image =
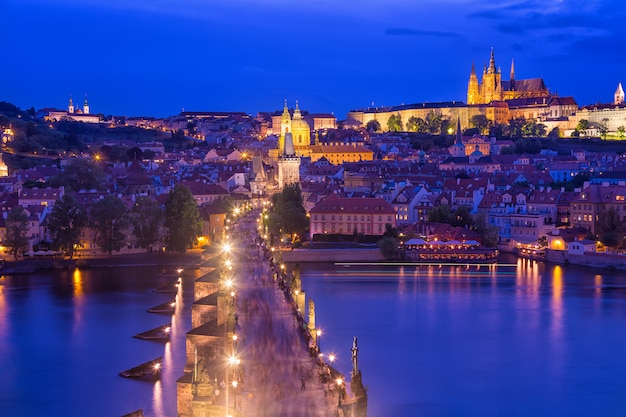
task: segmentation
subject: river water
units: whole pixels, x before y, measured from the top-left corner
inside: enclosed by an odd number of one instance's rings
[[[369,415],[374,416],[622,416],[626,415],[626,306],[626,276],[624,272],[597,270],[575,266],[559,266],[511,258],[511,266],[419,266],[390,267],[372,266],[305,267],[302,274],[303,288],[316,302],[316,325],[323,329],[321,351],[338,353],[338,369],[347,374],[351,368],[350,351],[353,336],[358,336],[360,366],[369,395]]]
[[[337,354],[336,367],[348,375],[351,368],[350,351],[353,336],[358,336],[360,366],[369,395],[369,415],[398,417],[419,416],[519,416],[542,415],[585,416],[626,416],[626,282],[624,272],[555,265],[511,259],[497,266],[423,266],[331,265],[302,267],[303,290],[316,301],[317,326],[324,330],[320,340],[322,352]],[[155,293],[153,289],[175,282],[175,278],[159,275],[160,268],[126,268],[61,272],[4,278],[0,283],[0,416],[118,416],[142,408],[147,416],[176,416],[176,379],[183,374],[185,333],[189,330],[193,275],[187,271],[174,316],[146,313],[147,309],[171,299],[173,294]],[[123,379],[118,372],[163,355],[164,373],[158,383]],[[133,339],[132,335],[171,322],[173,331],[172,342],[166,344]]]
[[[99,416],[116,417],[142,408],[148,416],[176,416],[176,380],[182,373],[185,358],[184,347],[185,334],[191,327],[190,312],[194,274],[186,272],[174,315],[150,314],[147,309],[173,299],[177,294],[153,292],[158,288],[176,282],[176,276],[162,276],[160,268],[109,268],[103,269],[64,271],[23,276],[5,276],[0,283],[0,415],[15,417],[38,416]],[[163,376],[158,382],[126,379],[118,376],[119,372],[159,357],[163,357]],[[136,339],[131,336],[171,322],[172,338],[167,344]]]

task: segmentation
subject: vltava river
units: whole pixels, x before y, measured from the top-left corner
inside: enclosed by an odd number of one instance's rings
[[[117,417],[142,408],[147,416],[176,416],[176,379],[182,375],[185,357],[184,346],[185,334],[191,327],[190,312],[193,275],[185,272],[183,289],[179,293],[174,316],[147,313],[147,309],[171,300],[177,294],[157,293],[152,290],[177,281],[175,277],[158,276],[162,268],[140,268],[136,267],[67,271],[11,277],[6,275],[0,282],[0,415],[14,417],[39,416],[88,416]],[[159,357],[163,356],[163,375],[159,382],[123,379],[117,373]],[[172,322],[172,339],[168,344],[134,339],[132,335]]]
[[[323,329],[321,351],[338,353],[338,369],[347,374],[351,368],[350,351],[353,336],[358,336],[360,366],[369,395],[369,415],[398,417],[421,416],[626,416],[626,273],[573,266],[558,266],[511,258],[512,266],[423,266],[387,267],[373,266],[303,267],[303,288],[316,302],[317,326]]]
[[[317,325],[324,330],[320,341],[322,350],[338,354],[337,367],[347,374],[350,369],[350,350],[353,336],[358,336],[360,365],[369,394],[369,415],[398,417],[419,416],[626,416],[626,273],[570,266],[558,266],[512,259],[512,266],[392,266],[302,266],[303,290],[316,301]],[[191,284],[194,277],[187,274],[174,317],[146,313],[146,309],[169,300],[173,294],[154,293],[154,289],[172,282],[174,278],[159,276],[160,268],[132,268],[77,271],[4,278],[0,285],[0,416],[118,416],[142,408],[147,416],[176,416],[176,379],[183,374],[185,333],[190,329]],[[164,357],[163,379],[156,383],[122,379],[118,372],[160,356]],[[164,344],[139,340],[131,336],[171,321],[174,335],[170,343]]]

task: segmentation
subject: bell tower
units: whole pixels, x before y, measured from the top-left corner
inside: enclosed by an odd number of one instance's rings
[[[75,110],[72,97],[71,94],[69,98],[68,108],[68,112],[69,114],[73,114]]]

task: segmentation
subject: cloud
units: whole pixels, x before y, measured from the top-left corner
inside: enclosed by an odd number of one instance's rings
[[[443,38],[448,38],[457,37],[461,36],[458,33],[452,32],[432,31],[415,29],[399,27],[397,28],[389,28],[385,29],[385,34],[391,36],[414,36],[418,37],[425,36],[431,36]]]

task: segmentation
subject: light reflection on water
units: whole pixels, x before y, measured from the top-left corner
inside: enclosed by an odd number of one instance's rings
[[[182,375],[185,358],[185,335],[191,326],[190,314],[192,281],[199,272],[189,271],[183,278],[183,287],[179,289],[176,310],[174,316],[148,313],[146,309],[173,299],[172,293],[155,293],[154,289],[174,283],[176,277],[159,275],[163,268],[137,267],[121,269],[111,268],[96,270],[56,271],[25,276],[7,276],[0,290],[0,416],[27,417],[38,415],[65,416],[120,416],[142,408],[146,416],[176,416],[176,379]],[[162,378],[158,383],[120,378],[117,373],[158,357],[163,356]],[[168,344],[136,339],[131,336],[171,322],[172,331],[171,340]]]
[[[607,416],[626,415],[626,404],[617,393],[626,391],[626,336],[616,330],[626,325],[626,289],[623,272],[595,270],[568,265],[547,265],[541,262],[520,259],[511,265],[454,266],[444,265],[386,267],[353,265],[348,268],[306,265],[302,266],[303,291],[316,300],[316,322],[325,329],[324,350],[339,352],[339,370],[348,375],[350,369],[349,352],[351,337],[359,336],[359,360],[369,395],[370,414],[395,417],[424,416],[526,416],[530,415]]]

